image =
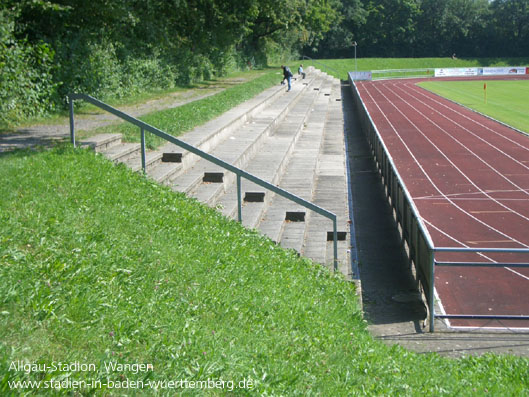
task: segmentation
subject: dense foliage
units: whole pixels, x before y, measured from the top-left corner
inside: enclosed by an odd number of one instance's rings
[[[1,0],[0,5],[0,68],[2,99],[0,105],[1,125],[43,112],[52,104],[63,105],[65,94],[71,91],[85,92],[102,98],[120,97],[133,92],[160,87],[167,88],[221,75],[231,70],[264,65],[289,56],[302,46],[321,37],[337,19],[336,0],[242,0],[234,2],[221,0],[133,0],[129,1],[107,0]]]
[[[382,56],[387,57],[440,57],[456,55],[460,57],[517,57],[526,56],[529,52],[529,0],[345,0],[341,0],[341,23],[335,24],[323,39],[309,46],[304,50],[320,57],[352,57],[354,52],[353,41],[358,42],[357,50],[362,57]]]
[[[529,52],[529,0],[241,0],[237,1],[211,0],[1,0],[0,8],[0,126],[43,114],[52,108],[64,106],[65,93],[72,91],[81,91],[106,99],[155,88],[169,88],[224,74],[229,71],[273,63],[305,54],[314,57],[352,57],[354,40],[358,43],[359,56],[396,56],[400,57],[449,56],[474,57],[523,56]]]

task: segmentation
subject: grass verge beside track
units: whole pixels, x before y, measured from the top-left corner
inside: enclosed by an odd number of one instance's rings
[[[529,81],[525,80],[505,81],[501,80],[495,81],[484,81],[475,80],[471,81],[450,81],[424,82],[417,84],[428,90],[493,118],[527,133],[529,133]],[[486,82],[486,104],[485,101],[485,92],[484,85]]]
[[[154,395],[198,395],[197,389],[110,389],[107,382],[192,381],[222,380],[235,382],[251,379],[253,390],[234,390],[236,395],[485,395],[522,395],[529,390],[529,360],[517,357],[488,355],[478,358],[446,359],[434,354],[413,354],[397,346],[389,347],[371,338],[362,319],[353,284],[279,246],[202,205],[168,189],[88,151],[64,146],[45,152],[18,151],[0,156],[0,286],[0,394],[21,395],[9,382],[65,380],[98,381],[105,386],[76,390],[85,395]],[[64,363],[93,364],[95,370],[15,370],[12,363],[49,365]],[[152,364],[152,371],[119,370],[106,372],[105,364]],[[228,395],[226,388],[201,390],[202,395]],[[49,393],[49,389],[24,389],[27,394]],[[73,393],[73,389],[63,389],[59,394]]]

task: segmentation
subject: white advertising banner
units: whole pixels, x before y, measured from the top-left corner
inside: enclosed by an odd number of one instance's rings
[[[509,75],[522,74],[526,74],[528,68],[524,67],[484,67],[483,70],[483,75]]]
[[[468,76],[476,76],[480,73],[478,68],[437,68],[435,70],[435,77],[447,77]]]

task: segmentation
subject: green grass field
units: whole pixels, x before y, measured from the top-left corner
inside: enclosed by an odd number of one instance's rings
[[[147,179],[86,150],[63,146],[46,152],[20,151],[0,156],[0,288],[0,395],[9,395],[211,395],[328,396],[373,395],[525,395],[529,389],[529,360],[520,357],[491,355],[453,360],[434,354],[415,354],[397,346],[389,347],[371,337],[362,318],[354,285],[324,268],[283,249],[256,232],[249,231],[210,208]],[[147,382],[202,381],[251,382],[252,389],[182,389],[156,389]],[[90,386],[53,392],[44,387],[60,380],[87,382]],[[86,371],[61,368],[58,363],[78,363],[90,367]],[[115,389],[127,381],[142,382],[144,388]],[[43,382],[21,389],[15,389],[15,382]],[[106,370],[110,363],[128,365],[128,369]],[[42,368],[17,370],[17,362]],[[151,365],[152,370],[138,370],[140,364]]]
[[[525,80],[517,80],[515,81],[442,81],[425,82],[419,83],[420,86],[437,94],[489,116],[527,133],[529,133],[529,81]],[[486,82],[486,104],[484,85]]]
[[[437,58],[363,58],[359,57],[357,60],[357,71],[364,71],[390,69],[424,69],[459,67],[508,66],[529,65],[529,58],[483,58],[465,59]],[[355,70],[355,63],[354,59],[333,59],[317,60],[313,63],[308,59],[302,61],[307,66],[313,64],[317,67],[340,79],[347,80],[347,73]]]

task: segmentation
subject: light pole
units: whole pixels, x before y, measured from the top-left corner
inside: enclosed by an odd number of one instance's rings
[[[355,70],[355,74],[357,71],[357,59],[356,54],[357,42],[355,41],[354,40],[352,44],[354,48]]]

